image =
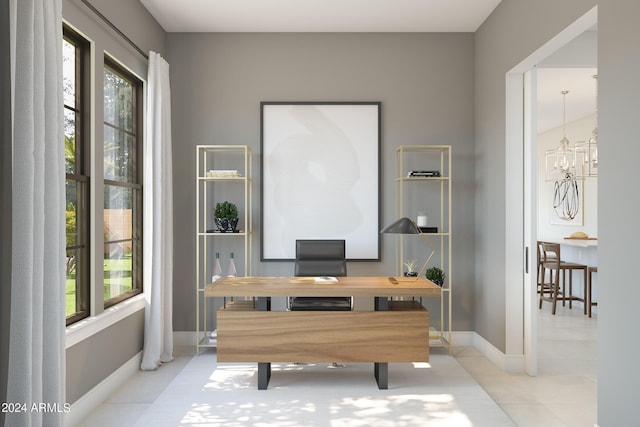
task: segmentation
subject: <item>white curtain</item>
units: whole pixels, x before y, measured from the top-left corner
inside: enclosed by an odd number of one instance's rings
[[[150,52],[149,61],[147,95],[147,129],[145,143],[144,166],[144,202],[143,206],[144,218],[144,290],[146,301],[145,340],[141,370],[155,370],[161,363],[172,361],[173,339],[172,321],[173,263],[173,215],[172,176],[171,124],[169,65],[158,53]]]
[[[12,203],[11,297],[7,397],[7,402],[25,404],[25,411],[16,411],[5,414],[5,426],[62,426],[65,407],[65,174],[63,132],[62,57],[62,15],[61,0],[10,0],[10,27],[12,114],[11,123],[13,156]],[[34,405],[44,404],[60,410],[34,410]]]

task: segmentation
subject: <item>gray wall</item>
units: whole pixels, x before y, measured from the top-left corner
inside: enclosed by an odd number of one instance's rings
[[[635,188],[637,161],[640,156],[640,145],[637,141],[640,130],[638,102],[640,98],[640,29],[636,22],[640,12],[640,2],[628,0],[569,0],[561,2],[550,0],[526,1],[504,0],[476,33],[476,144],[478,193],[476,199],[477,231],[476,248],[482,255],[477,260],[477,300],[476,331],[499,348],[504,349],[505,331],[504,284],[489,280],[489,272],[504,271],[504,247],[494,242],[504,242],[505,197],[504,193],[505,109],[505,73],[598,3],[599,138],[600,174],[598,181],[599,248],[598,253],[599,283],[607,284],[599,290],[598,339],[598,425],[603,426],[631,425],[637,418],[637,389],[640,379],[638,364],[640,345],[637,340],[637,302],[640,298],[640,288],[637,284],[637,273],[631,267],[637,264],[637,243],[640,236],[636,215],[625,214],[640,210],[640,199]],[[622,188],[628,188],[632,192],[625,197]]]
[[[195,145],[200,144],[247,144],[254,151],[254,206],[253,275],[291,275],[294,267],[288,262],[260,262],[259,221],[260,196],[259,192],[260,162],[259,101],[382,101],[382,224],[394,219],[394,155],[396,146],[411,144],[450,144],[453,148],[453,238],[455,274],[454,279],[454,330],[473,330],[474,154],[473,144],[474,106],[474,53],[473,34],[340,34],[322,33],[219,34],[169,33],[167,37],[168,60],[171,65],[174,185],[175,253],[174,330],[179,331],[195,331]],[[394,272],[394,239],[383,239],[382,262],[351,262],[348,266],[349,275],[388,275]]]
[[[72,403],[111,374],[123,364],[141,351],[143,344],[144,310],[141,310],[67,349],[67,381],[66,390],[68,403]],[[63,0],[63,19],[92,42],[95,55],[95,103],[91,106],[96,118],[94,140],[92,144],[96,159],[91,172],[94,185],[102,174],[102,151],[103,131],[102,122],[103,110],[102,97],[104,52],[107,52],[144,80],[147,74],[147,60],[125,42],[79,0]],[[89,2],[140,47],[145,51],[153,50],[163,54],[165,50],[165,32],[140,3],[127,0],[92,0]],[[96,229],[102,229],[101,202],[103,196],[99,189],[92,188],[92,202],[96,208]],[[96,277],[102,277],[102,242],[94,239],[92,249],[96,255],[94,273]],[[102,312],[102,281],[93,281],[93,291],[96,296],[96,315]]]
[[[72,403],[81,397],[127,362],[143,349],[144,324],[144,310],[140,310],[85,340],[68,348],[66,352],[66,379],[67,383],[66,394],[66,401]]]

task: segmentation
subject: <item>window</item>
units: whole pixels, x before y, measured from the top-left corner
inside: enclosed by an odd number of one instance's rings
[[[63,26],[64,133],[66,184],[66,319],[67,325],[89,316],[89,238],[88,234],[89,216],[89,156],[89,107],[87,86],[90,79],[88,75],[89,43],[70,28]]]
[[[141,292],[142,288],[142,172],[141,164],[142,82],[110,58],[105,58],[104,79],[104,302],[107,307]]]

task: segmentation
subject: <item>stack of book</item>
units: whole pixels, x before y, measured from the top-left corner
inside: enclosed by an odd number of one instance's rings
[[[415,170],[413,171],[409,171],[407,175],[407,177],[439,177],[441,176],[440,171],[419,170]]]
[[[206,173],[206,177],[211,178],[234,178],[241,177],[241,176],[238,171],[239,170],[210,170]]]

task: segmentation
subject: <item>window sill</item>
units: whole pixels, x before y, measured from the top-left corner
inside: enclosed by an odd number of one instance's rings
[[[66,349],[107,328],[112,325],[140,310],[144,309],[146,304],[144,294],[140,294],[108,308],[101,314],[81,320],[66,328]]]

